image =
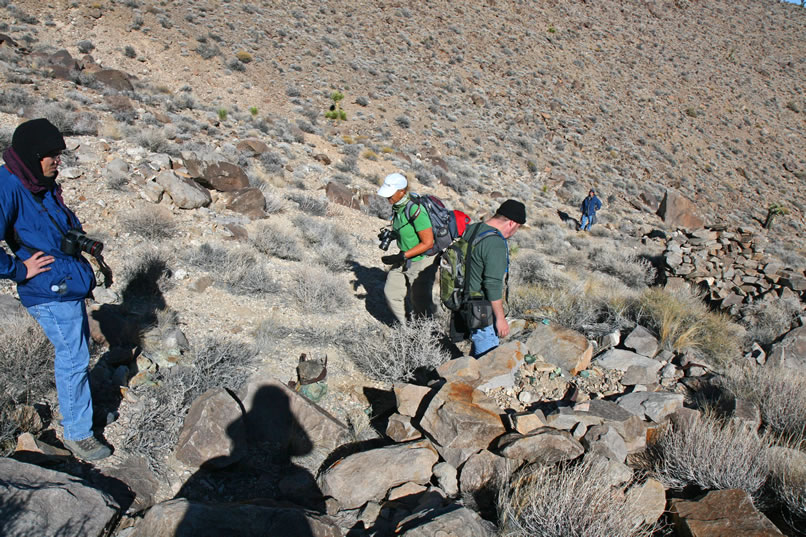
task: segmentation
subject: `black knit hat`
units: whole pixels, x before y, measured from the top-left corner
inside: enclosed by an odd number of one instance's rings
[[[524,224],[526,220],[526,213],[524,204],[515,200],[509,199],[503,203],[496,212],[496,214],[507,218],[519,224]]]
[[[19,125],[12,136],[12,146],[17,153],[27,163],[29,158],[38,161],[49,154],[66,149],[66,145],[63,137],[58,128],[45,118],[41,118],[28,121]]]

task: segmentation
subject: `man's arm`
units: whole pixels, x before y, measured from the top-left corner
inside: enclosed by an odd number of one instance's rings
[[[504,313],[503,303],[503,299],[498,299],[500,300],[491,301],[492,308],[494,313],[496,334],[501,338],[505,338],[509,335],[510,329]]]

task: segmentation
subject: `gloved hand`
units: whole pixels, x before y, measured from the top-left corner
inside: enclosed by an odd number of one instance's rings
[[[403,252],[402,251],[395,254],[387,255],[381,257],[381,261],[385,264],[395,267],[402,265],[406,260]]]

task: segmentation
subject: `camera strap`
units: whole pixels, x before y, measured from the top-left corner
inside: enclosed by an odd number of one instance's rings
[[[13,252],[22,248],[23,248],[32,255],[42,249],[38,249],[24,243],[15,228],[13,228],[13,237],[10,242],[7,237],[7,240]],[[51,221],[62,238],[66,237],[64,232],[63,232],[61,227],[56,221],[44,205],[44,200],[37,195],[32,193],[29,193],[39,205]],[[65,213],[68,219],[68,225],[71,219],[69,213]]]

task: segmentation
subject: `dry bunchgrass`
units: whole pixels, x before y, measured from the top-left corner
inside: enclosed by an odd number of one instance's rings
[[[786,439],[799,438],[806,438],[806,376],[793,369],[780,366],[768,365],[764,367],[750,366],[732,369],[726,372],[721,381],[724,387],[736,397],[750,401],[759,407],[762,421],[766,429],[778,437]]]
[[[797,298],[776,298],[768,297],[764,299],[742,307],[741,314],[742,318],[741,323],[747,329],[746,340],[748,344],[755,342],[765,347],[769,345],[785,332],[789,331],[795,318],[802,312],[802,302]]]
[[[304,256],[304,252],[295,230],[289,226],[282,226],[276,223],[268,222],[263,222],[258,225],[251,239],[252,244],[260,251],[265,254],[282,259],[300,261]]]
[[[649,288],[642,294],[637,304],[636,320],[654,330],[660,337],[660,342],[663,347],[669,350],[679,351],[693,349],[712,359],[719,365],[726,365],[739,356],[744,333],[742,327],[732,322],[729,316],[721,313],[711,312],[700,296],[686,289],[672,291],[660,288]]]
[[[590,336],[599,336],[632,324],[628,316],[635,299],[635,293],[622,285],[609,285],[597,278],[589,278],[585,280],[574,280],[571,276],[563,275],[546,284],[516,285],[511,292],[509,302],[512,315],[532,320],[547,319]]]
[[[755,499],[759,498],[769,472],[767,449],[772,443],[767,435],[760,436],[751,431],[747,427],[732,421],[723,422],[707,414],[682,420],[664,430],[654,444],[649,445],[645,455],[649,470],[668,488],[682,488],[693,485],[705,490],[720,489],[743,489]]]
[[[604,461],[596,458],[585,458],[581,463],[550,466],[533,466],[517,473],[510,479],[502,483],[498,504],[500,526],[499,533],[501,537],[601,537],[605,536],[622,537],[650,537],[653,527],[642,523],[638,506],[629,502],[621,492],[610,485]]]
[[[220,246],[205,243],[186,253],[185,258],[189,264],[207,272],[217,278],[216,283],[236,295],[270,295],[279,293],[282,289],[276,273],[263,257],[257,255],[252,251],[242,248],[231,249]]]
[[[360,369],[369,376],[378,380],[391,383],[412,381],[415,377],[415,372],[421,368],[432,370],[450,359],[450,355],[440,342],[443,335],[444,325],[436,319],[424,317],[411,320],[404,324],[399,324],[393,327],[379,325],[354,329],[349,338],[345,337],[346,352]]]

